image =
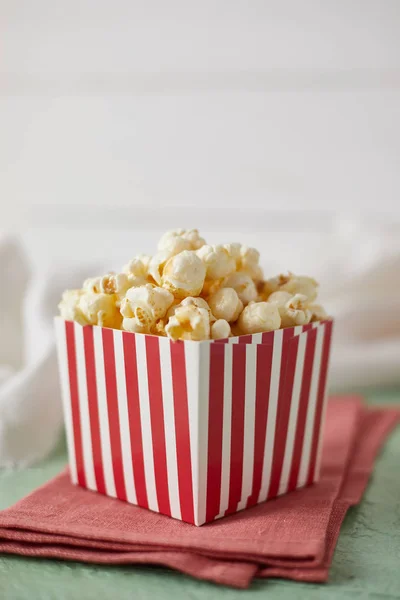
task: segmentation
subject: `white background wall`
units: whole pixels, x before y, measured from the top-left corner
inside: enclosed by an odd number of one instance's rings
[[[275,1],[263,0],[145,0],[0,0],[1,53],[0,66],[0,175],[1,229],[25,229],[33,227],[121,227],[132,229],[149,222],[162,229],[165,221],[208,222],[209,228],[239,226],[267,229],[272,225],[264,211],[272,210],[281,218],[304,224],[304,210],[321,220],[322,213],[400,213],[400,0]]]

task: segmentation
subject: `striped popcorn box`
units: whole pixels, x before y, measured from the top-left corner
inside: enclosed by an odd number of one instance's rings
[[[326,402],[326,387],[332,328],[332,320],[265,333],[213,341],[171,341],[167,338],[126,332],[93,326],[84,326],[56,317],[56,326],[59,363],[71,477],[72,483],[196,525],[205,523],[313,483],[319,478],[322,435]]]

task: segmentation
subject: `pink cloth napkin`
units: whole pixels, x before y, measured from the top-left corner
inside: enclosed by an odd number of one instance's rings
[[[326,582],[341,524],[348,508],[359,502],[367,484],[377,452],[391,430],[400,419],[400,409],[367,409],[358,397],[333,399],[329,402],[323,452],[321,480],[317,485],[301,490],[203,526],[199,528],[71,485],[66,471],[13,506],[0,513],[0,552],[29,556],[53,558],[103,564],[155,564],[173,568],[195,577],[241,588],[248,587],[253,577],[280,577],[303,581]]]

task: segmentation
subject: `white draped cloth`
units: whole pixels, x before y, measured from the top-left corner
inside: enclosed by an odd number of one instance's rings
[[[48,454],[58,439],[62,426],[62,414],[54,340],[53,320],[62,291],[67,288],[79,286],[84,278],[97,272],[89,265],[79,268],[63,269],[62,274],[55,268],[33,269],[18,240],[4,235],[0,240],[0,467],[26,466],[39,460]],[[339,228],[320,249],[304,250],[304,273],[314,275],[321,283],[321,301],[335,318],[335,327],[330,379],[333,389],[347,389],[373,385],[400,384],[400,232],[397,228],[375,229],[358,227],[353,225]],[[272,260],[267,271],[274,275]]]

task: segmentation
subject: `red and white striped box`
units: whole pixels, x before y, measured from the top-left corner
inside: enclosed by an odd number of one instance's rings
[[[319,476],[322,435],[326,402],[326,386],[332,327],[331,320],[282,330],[215,341],[171,341],[167,338],[76,324],[56,317],[56,326],[59,363],[71,477],[72,483],[196,525],[200,525],[315,482]]]

